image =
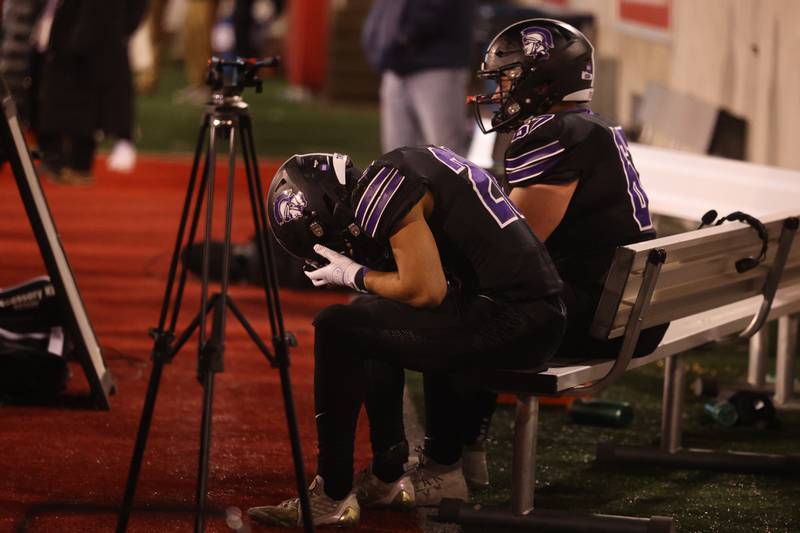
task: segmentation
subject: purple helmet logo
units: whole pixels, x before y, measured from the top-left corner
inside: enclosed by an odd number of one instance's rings
[[[548,29],[536,26],[526,28],[521,31],[522,41],[524,54],[535,59],[549,59],[549,49],[553,49],[554,45],[552,33]]]
[[[307,206],[307,201],[302,191],[295,192],[291,189],[286,189],[277,196],[274,202],[273,211],[274,219],[278,225],[280,225],[302,217],[304,208]]]

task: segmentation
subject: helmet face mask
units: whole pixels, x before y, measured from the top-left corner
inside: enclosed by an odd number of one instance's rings
[[[313,245],[320,244],[365,264],[369,262],[377,263],[377,256],[384,257],[383,249],[378,252],[378,244],[365,235],[357,224],[350,203],[350,194],[360,173],[347,156],[339,154],[305,154],[294,156],[285,162],[276,173],[269,188],[267,206],[270,229],[278,242],[289,253],[299,258],[318,263],[322,260],[313,250]]]
[[[570,25],[551,19],[530,19],[513,24],[498,34],[488,46],[481,69],[478,73],[479,78],[494,81],[496,86],[495,93],[479,95],[472,98],[476,120],[483,133],[495,131],[512,131],[528,118],[545,113],[554,105],[562,101],[587,102],[592,98],[594,73],[593,62],[593,47],[582,33]]]
[[[516,90],[518,81],[522,75],[523,67],[518,61],[494,70],[483,70],[478,73],[479,78],[494,82],[496,89],[494,93],[477,97],[473,109],[476,120],[484,133],[497,130],[502,131],[507,124],[514,120],[521,110],[521,106],[513,96]],[[487,117],[490,125],[487,129]]]

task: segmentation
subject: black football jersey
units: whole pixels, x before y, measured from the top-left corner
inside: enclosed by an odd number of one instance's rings
[[[353,190],[352,201],[356,222],[366,234],[386,245],[397,224],[428,190],[434,196],[434,207],[428,222],[437,244],[444,269],[449,281],[459,283],[464,291],[471,294],[484,294],[510,300],[534,299],[560,292],[562,283],[545,248],[533,234],[524,218],[509,200],[493,176],[473,163],[442,147],[427,146],[397,149],[374,161],[361,177]]]
[[[625,136],[621,128],[588,110],[582,108],[551,114],[540,115],[527,120],[515,133],[505,155],[505,176],[510,187],[523,187],[535,184],[563,184],[579,180],[574,194],[562,220],[545,243],[565,283],[601,289],[616,246],[655,238],[648,201],[631,158]]]

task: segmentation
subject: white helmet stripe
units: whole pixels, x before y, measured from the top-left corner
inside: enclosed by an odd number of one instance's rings
[[[348,159],[349,159],[347,155],[336,153],[334,153],[332,157],[333,161],[333,167],[338,181],[342,186],[346,186],[346,168]]]
[[[567,94],[562,99],[562,101],[567,101],[584,102],[591,101],[593,96],[593,88],[587,88]]]

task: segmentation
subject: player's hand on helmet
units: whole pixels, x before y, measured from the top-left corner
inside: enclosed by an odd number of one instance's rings
[[[312,282],[315,287],[329,286],[336,286],[347,287],[362,292],[367,292],[364,283],[364,276],[368,270],[366,267],[352,260],[348,257],[317,243],[313,248],[315,252],[329,261],[328,264],[311,271],[306,270],[305,274]]]

